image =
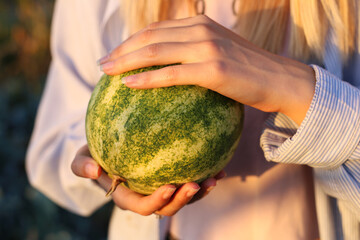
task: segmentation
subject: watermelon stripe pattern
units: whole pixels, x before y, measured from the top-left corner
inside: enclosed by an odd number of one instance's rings
[[[224,168],[233,155],[242,131],[244,109],[242,105],[213,91],[197,86],[176,86],[164,88],[141,90],[128,88],[121,83],[121,78],[135,73],[157,69],[163,66],[156,66],[132,71],[116,76],[103,76],[97,85],[89,102],[86,120],[86,131],[89,148],[93,157],[110,176],[119,176],[126,179],[125,185],[134,191],[144,194],[150,194],[159,187],[165,184],[179,185],[192,181],[200,182],[214,175]]]

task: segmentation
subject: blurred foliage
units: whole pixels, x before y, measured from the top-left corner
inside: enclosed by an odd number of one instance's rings
[[[0,239],[44,239],[48,240],[87,239],[106,239],[107,230],[112,204],[107,205],[88,218],[80,217],[60,208],[36,190],[29,185],[25,171],[25,153],[31,133],[37,108],[50,62],[49,43],[49,33],[54,1],[46,0],[6,0],[0,2],[0,147]]]
[[[46,72],[50,58],[49,51],[49,29],[53,4],[53,1],[43,0],[32,1],[28,0],[18,0],[16,1],[4,1],[0,2],[0,57],[1,61],[0,70],[2,74],[1,83],[10,77],[17,76],[22,78],[38,88],[39,78],[43,77]]]

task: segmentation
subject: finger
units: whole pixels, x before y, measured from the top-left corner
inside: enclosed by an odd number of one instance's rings
[[[187,18],[183,19],[169,20],[158,22],[153,23],[141,30],[131,36],[120,45],[114,49],[107,55],[98,60],[98,64],[100,65],[114,60],[120,56],[150,44],[162,42],[183,42],[191,40],[196,41],[203,40],[206,36],[208,40],[212,32],[212,28],[216,28],[219,24],[209,24],[214,22],[205,16],[199,16],[197,17]]]
[[[98,61],[98,64],[101,65],[115,60],[121,56],[137,50],[149,45],[157,43],[185,42],[192,41],[199,41],[205,38],[204,34],[198,29],[199,27],[195,25],[188,27],[160,28],[156,29],[145,29],[137,33],[133,36],[129,38],[103,58]],[[207,36],[208,39],[211,39],[210,36]]]
[[[189,183],[187,183],[180,187],[175,193],[171,200],[164,206],[155,212],[158,214],[166,216],[172,216],[188,203],[200,189],[199,185],[193,182]]]
[[[132,88],[143,89],[153,88],[166,87],[177,85],[196,85],[204,87],[217,91],[217,86],[222,83],[219,81],[224,81],[224,78],[216,78],[213,63],[209,62],[210,63],[204,62],[206,63],[183,64],[179,65],[173,65],[169,66],[156,70],[150,71],[128,76],[122,79],[123,83],[127,86]]]
[[[100,186],[107,192],[108,192],[108,191],[111,187],[112,183],[112,179],[108,176],[106,172],[102,171],[99,177],[96,179]],[[120,187],[120,186],[121,185],[117,186]]]
[[[71,168],[74,174],[80,177],[95,179],[97,179],[100,175],[102,171],[101,168],[97,162],[92,158],[88,149],[87,145],[79,149],[75,156],[75,157],[71,165]]]
[[[190,17],[179,19],[172,19],[156,22],[152,23],[147,26],[148,29],[166,28],[175,27],[188,26],[196,24],[204,24],[213,22],[215,22],[208,17],[209,16],[203,15],[197,15],[199,16]]]
[[[146,28],[138,32],[126,40],[120,45],[112,51],[105,57],[99,60],[98,64],[103,64],[114,60],[123,55],[141,48],[147,45],[150,45],[155,43],[176,42],[189,42],[216,39],[222,36],[214,33],[218,29],[217,25],[201,24],[195,24],[188,26],[180,26],[164,28]]]
[[[192,199],[189,203],[192,203],[206,196],[207,195],[216,187],[217,181],[225,177],[226,177],[226,172],[223,170],[222,170],[212,178],[207,179],[200,184],[201,188],[201,189]]]
[[[189,203],[193,203],[193,202],[197,201],[202,198],[209,194],[214,188],[216,185],[217,178],[210,178],[208,179],[207,179],[200,184],[200,191],[193,197]]]
[[[221,170],[221,171],[213,177],[217,180],[219,180],[227,176],[226,172],[223,170]]]
[[[77,152],[77,154],[89,156],[91,156],[91,154],[87,144],[86,144],[80,148]]]
[[[166,185],[159,188],[152,194],[148,196],[145,196],[135,192],[123,186],[119,186],[112,196],[116,205],[123,209],[129,210],[138,213],[142,215],[149,215],[161,208],[168,203],[176,189],[174,185]]]
[[[182,43],[178,42],[164,42],[162,43],[157,43],[151,44],[129,53],[121,56],[114,60],[106,63],[100,66],[101,70],[108,75],[117,75],[134,69],[151,66],[157,65],[161,65],[175,63],[187,63],[201,60],[201,56],[205,57],[206,53],[201,54],[199,44],[191,42]]]
[[[228,54],[227,49],[229,44],[232,44],[231,41],[224,39],[213,39],[209,40],[180,43],[182,42],[167,42],[150,44],[142,48],[119,57],[113,61],[108,62],[100,66],[102,71],[108,75],[117,75],[130,70],[146,67],[157,65],[165,65],[177,63],[187,64],[188,63],[196,63],[210,61],[215,59],[220,60],[223,56]],[[218,66],[224,68],[224,64]]]

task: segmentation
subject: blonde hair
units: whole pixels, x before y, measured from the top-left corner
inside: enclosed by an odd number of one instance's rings
[[[232,29],[243,37],[257,45],[271,52],[279,54],[285,51],[288,56],[305,61],[313,56],[322,62],[324,55],[326,38],[330,29],[332,29],[337,41],[336,43],[342,55],[344,62],[355,49],[357,8],[355,0],[250,0],[236,0],[240,2],[237,7],[237,19],[235,24]],[[130,29],[132,33],[146,26],[152,22],[169,19],[170,3],[175,0],[125,0],[123,9]],[[180,0],[187,3],[189,8],[188,15],[192,16],[196,14],[195,5],[195,0]],[[287,30],[289,30],[286,49],[284,48]]]

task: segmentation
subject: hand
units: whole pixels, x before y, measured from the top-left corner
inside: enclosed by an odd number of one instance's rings
[[[118,186],[111,196],[116,205],[122,209],[132,211],[145,216],[155,213],[159,215],[168,216],[172,216],[183,207],[187,204],[200,199],[209,193],[212,188],[216,186],[216,181],[225,176],[223,171],[213,178],[209,178],[199,185],[193,182],[184,184],[184,185],[177,189],[171,185],[166,185],[159,188],[152,194],[148,196],[145,196],[135,192],[121,185]],[[71,169],[77,176],[92,179],[98,182],[99,185],[106,191],[110,189],[112,181],[91,156],[87,145],[86,145],[79,149],[72,163]]]
[[[99,60],[102,70],[109,75],[116,75],[130,70],[148,66],[181,63],[181,65],[173,65],[159,70],[132,75],[123,79],[126,85],[133,88],[146,88],[163,87],[175,85],[198,85],[212,90],[240,102],[267,112],[281,112],[289,116],[298,123],[302,121],[310,105],[314,90],[315,77],[312,68],[299,62],[276,55],[259,48],[205,16],[196,16],[196,17],[177,20],[171,20],[154,23],[130,37],[108,55]]]

